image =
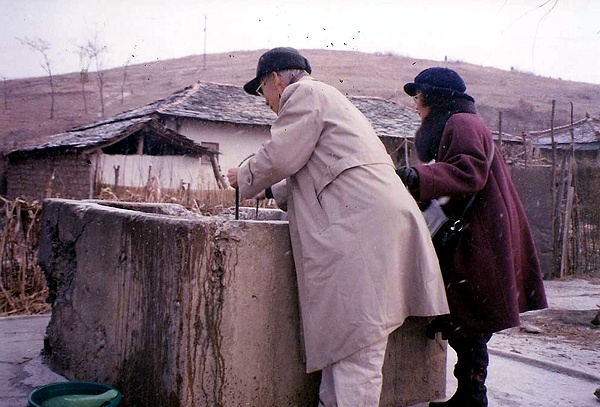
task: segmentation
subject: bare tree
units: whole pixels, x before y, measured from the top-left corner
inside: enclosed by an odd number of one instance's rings
[[[8,109],[8,97],[12,91],[8,88],[7,83],[8,78],[3,76],[2,75],[3,85],[3,90],[4,108],[7,109]]]
[[[86,114],[88,113],[87,98],[85,90],[85,86],[89,81],[89,77],[88,73],[91,60],[84,47],[78,47],[78,51],[80,62],[80,81],[83,101],[84,103],[84,110]]]
[[[86,45],[79,47],[80,51],[92,62],[95,64],[96,71],[100,96],[101,108],[101,116],[105,117],[104,88],[104,65],[103,54],[108,51],[107,47],[99,44],[97,36],[92,39],[94,40],[89,40]]]
[[[38,52],[42,55],[43,59],[42,67],[49,77],[50,86],[51,90],[51,100],[50,115],[50,119],[54,119],[55,92],[50,60],[48,56],[48,52],[50,48],[50,44],[46,41],[38,37],[32,39],[26,38],[17,38],[18,41],[27,46],[32,50]]]
[[[127,69],[131,60],[131,57],[129,57],[126,62],[124,66],[123,74],[123,78],[121,86],[121,105],[123,105],[124,101],[124,88],[126,83],[127,75]]]

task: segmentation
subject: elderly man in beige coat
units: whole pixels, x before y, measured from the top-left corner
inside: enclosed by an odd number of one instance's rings
[[[266,102],[278,116],[271,128],[271,137],[254,156],[242,166],[228,171],[229,182],[245,197],[253,197],[266,190],[283,207],[287,206],[293,254],[296,269],[308,372],[322,370],[319,404],[327,406],[378,406],[382,382],[382,369],[388,335],[402,324],[408,316],[431,316],[449,313],[438,263],[425,222],[416,203],[395,173],[392,161],[368,120],[349,100],[333,87],[313,79],[309,62],[293,48],[275,48],[262,55],[258,63],[257,76],[243,87],[248,93],[264,96]]]

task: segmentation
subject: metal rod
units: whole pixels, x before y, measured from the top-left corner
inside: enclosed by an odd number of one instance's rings
[[[239,220],[239,212],[240,198],[239,189],[237,186],[235,189],[235,220]]]
[[[239,187],[235,187],[235,220],[239,220],[239,212],[240,200]],[[241,161],[238,166],[239,168],[246,161],[255,155],[256,154],[252,153]]]

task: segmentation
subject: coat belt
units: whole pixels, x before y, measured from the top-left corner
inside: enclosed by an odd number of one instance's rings
[[[331,165],[329,165],[324,173],[315,184],[316,195],[318,196],[324,188],[328,185],[344,171],[351,168],[359,166],[378,164],[385,164],[393,166],[392,162],[390,157],[384,158],[379,154],[355,156],[347,156],[339,159]]]

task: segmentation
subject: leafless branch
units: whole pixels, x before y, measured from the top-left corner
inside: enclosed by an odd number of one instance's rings
[[[124,101],[124,90],[126,82],[127,76],[127,69],[131,60],[131,57],[129,57],[125,63],[123,73],[123,77],[121,87],[121,105],[123,105]]]
[[[84,104],[84,110],[87,115],[88,111],[87,102],[87,97],[85,91],[85,86],[89,81],[89,74],[88,76],[89,67],[91,63],[91,59],[86,50],[84,46],[78,46],[78,52],[80,64],[80,81],[82,93]]]
[[[41,38],[37,37],[32,39],[26,37],[22,38],[17,38],[18,41],[27,46],[32,50],[40,53],[43,58],[43,62],[41,66],[48,75],[51,89],[51,96],[50,119],[54,119],[54,113],[55,93],[52,73],[50,60],[48,54],[50,48],[50,44],[45,40]]]
[[[8,109],[8,97],[12,91],[8,88],[7,83],[8,78],[3,76],[2,75],[3,85],[3,90],[4,108],[7,109]]]
[[[94,62],[98,81],[101,105],[101,114],[103,118],[105,115],[104,90],[105,81],[104,83],[104,65],[103,54],[108,52],[107,46],[99,44],[97,36],[94,36],[93,40],[89,40],[85,45],[79,47],[80,52],[91,62]]]

